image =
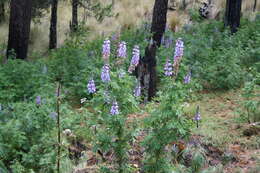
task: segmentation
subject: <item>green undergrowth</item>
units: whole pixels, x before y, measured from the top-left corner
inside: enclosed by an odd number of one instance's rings
[[[148,24],[144,24],[136,28],[122,31],[119,38],[110,37],[111,41],[111,55],[110,59],[112,83],[104,84],[100,78],[101,70],[104,63],[102,59],[102,45],[105,38],[101,37],[93,41],[87,41],[77,35],[70,39],[59,49],[49,52],[47,56],[30,57],[31,61],[9,60],[0,66],[0,171],[5,172],[9,170],[19,173],[31,172],[48,173],[55,172],[56,162],[56,137],[57,131],[55,113],[57,80],[62,84],[61,115],[61,130],[70,129],[77,140],[82,143],[93,144],[94,151],[106,153],[111,150],[115,152],[115,164],[120,172],[130,172],[135,169],[129,164],[126,154],[140,129],[145,130],[148,134],[142,142],[146,154],[142,163],[146,172],[162,172],[184,170],[198,172],[197,163],[190,168],[172,164],[172,153],[163,153],[165,148],[172,142],[180,140],[187,140],[192,133],[204,136],[205,143],[209,143],[223,149],[229,144],[241,143],[250,148],[258,148],[259,137],[252,137],[250,141],[244,140],[239,130],[233,130],[238,124],[236,117],[242,117],[240,124],[245,124],[244,117],[235,113],[242,103],[238,102],[241,91],[235,89],[243,87],[247,94],[244,99],[251,100],[252,89],[260,84],[257,77],[259,73],[260,41],[259,21],[250,21],[243,19],[241,23],[241,28],[235,35],[230,35],[229,31],[223,27],[223,23],[218,21],[207,21],[187,27],[176,33],[167,30],[162,44],[157,53],[158,87],[158,94],[153,102],[144,109],[149,113],[147,117],[130,127],[127,127],[128,114],[143,114],[137,106],[142,98],[133,98],[133,90],[138,82],[133,75],[126,73],[131,60],[133,45],[139,45],[142,57],[149,41]],[[167,59],[173,60],[175,42],[180,36],[184,42],[184,56],[180,65],[180,70],[175,82],[171,79],[164,76],[164,65]],[[62,166],[75,165],[74,160],[69,159],[68,147],[74,143],[64,135],[62,135]],[[117,46],[120,41],[127,41],[127,57],[120,66],[116,57]],[[109,116],[111,105],[116,100],[121,107],[119,116]],[[195,128],[193,120],[197,105],[200,106],[202,119],[199,123],[199,128]],[[91,95],[87,90],[87,82],[93,78],[97,87],[97,93]],[[190,84],[184,84],[183,79],[190,70],[192,75]],[[195,93],[209,91],[203,98]],[[107,101],[105,94],[108,90],[112,96]],[[201,152],[196,150],[198,162],[201,158]],[[35,99],[41,96],[41,105],[37,104]],[[124,78],[120,78],[122,70],[126,72]],[[251,112],[255,110],[255,102],[250,108]],[[86,98],[86,103],[79,102],[81,98]],[[224,95],[225,91],[231,91],[232,94]],[[111,172],[108,168],[103,168],[104,171]]]

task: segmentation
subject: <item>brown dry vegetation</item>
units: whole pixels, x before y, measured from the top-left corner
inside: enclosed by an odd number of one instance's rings
[[[114,31],[119,31],[124,28],[131,27],[135,26],[141,23],[146,18],[151,15],[154,0],[116,0],[113,10],[114,14],[118,14],[117,17],[106,18],[102,23],[98,23],[95,19],[90,17],[86,19],[86,27],[88,27],[92,33],[89,37],[90,40],[102,34],[107,35]],[[46,14],[40,21],[42,22],[39,24],[32,23],[30,47],[30,52],[42,51],[46,51],[48,47],[49,23],[50,14],[46,12]],[[58,16],[58,46],[61,46],[66,38],[69,31],[69,23],[71,19],[71,6],[69,1],[63,1],[59,3]],[[177,29],[189,22],[189,17],[187,11],[176,10],[178,11],[170,12],[168,14],[168,18],[169,26],[173,28],[177,27]],[[243,0],[243,9],[244,15],[250,18],[253,16],[251,12],[253,7],[254,0]],[[4,43],[5,44],[7,43],[8,33],[8,23],[2,23],[0,29],[0,44]],[[198,8],[200,3],[207,0],[185,0],[188,4],[186,9],[193,8]],[[213,3],[215,6],[216,11],[220,10],[224,10],[225,6],[225,0],[213,0]],[[84,10],[80,8],[80,19],[82,22],[84,15]],[[181,0],[176,0],[177,8],[181,5]],[[257,11],[260,11],[260,2],[257,6]],[[104,3],[108,3],[112,0],[103,0]],[[247,13],[248,10],[251,13]]]

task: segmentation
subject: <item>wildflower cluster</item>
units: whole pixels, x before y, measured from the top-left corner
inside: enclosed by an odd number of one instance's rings
[[[96,92],[96,89],[94,80],[93,79],[89,81],[87,86],[88,92],[92,94]]]
[[[201,120],[201,115],[199,110],[199,106],[198,105],[194,118],[194,120],[197,121]]]
[[[139,64],[140,54],[139,46],[135,45],[137,46],[134,46],[132,54],[133,54],[131,61],[130,66],[128,70],[129,73],[132,73],[138,65]]]
[[[101,80],[104,82],[109,82],[110,80],[110,68],[108,64],[105,64],[102,68],[101,76]]]
[[[191,79],[191,71],[187,72],[189,73],[184,77],[184,83],[186,84],[190,83]]]
[[[103,44],[103,48],[102,52],[104,60],[108,60],[110,55],[110,40],[108,39],[106,39]]]
[[[127,54],[126,42],[122,41],[123,42],[120,42],[117,52],[117,56],[121,58],[126,58]]]
[[[141,96],[141,87],[139,83],[138,83],[134,90],[134,96],[137,97]]]
[[[119,113],[119,107],[116,101],[114,101],[111,108],[110,113],[112,115],[118,115]]]
[[[41,96],[37,96],[36,99],[36,105],[39,105],[37,106],[41,105]]]
[[[164,72],[165,76],[172,76],[173,74],[173,67],[171,62],[169,58],[166,62],[165,66],[164,67]]]
[[[179,38],[176,42],[175,50],[174,57],[174,64],[175,64],[179,63],[183,55],[184,48],[184,44],[181,38]]]

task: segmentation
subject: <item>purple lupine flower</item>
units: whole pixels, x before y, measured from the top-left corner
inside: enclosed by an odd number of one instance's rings
[[[119,35],[120,34],[116,33],[112,35],[111,39],[112,41],[116,41],[118,39]]]
[[[137,97],[141,96],[141,87],[139,83],[135,88],[134,91],[134,96]]]
[[[57,113],[55,112],[51,112],[49,115],[49,117],[53,119],[54,120],[56,120],[57,116]]]
[[[120,42],[117,52],[117,56],[121,58],[126,58],[127,54],[126,42],[122,41],[123,42]]]
[[[196,112],[194,118],[194,119],[196,122],[197,129],[199,126],[199,122],[201,119],[200,111],[199,110],[199,106],[197,106]]]
[[[104,59],[108,59],[110,55],[110,40],[108,39],[106,39],[103,44],[103,48],[102,52],[103,56]]]
[[[94,80],[93,79],[89,81],[87,85],[88,92],[91,93],[95,93],[96,92],[96,88]]]
[[[41,103],[41,96],[37,96],[36,99],[36,105],[40,105]]]
[[[109,82],[110,80],[110,69],[108,64],[105,64],[102,68],[101,78],[103,82]]]
[[[118,115],[119,113],[119,107],[116,101],[114,101],[111,108],[110,113],[112,115]]]
[[[186,84],[190,83],[191,79],[191,71],[187,72],[189,73],[184,77],[184,83]]]
[[[139,46],[135,45],[137,46],[134,46],[132,54],[133,54],[130,66],[128,70],[129,73],[132,73],[137,66],[138,66],[140,57],[140,53]]]
[[[167,38],[165,41],[165,46],[166,48],[170,48],[170,46],[171,46],[173,42],[172,38]]]
[[[126,74],[126,72],[124,70],[120,69],[118,76],[119,78],[123,78]]]
[[[199,111],[198,113],[195,114],[194,120],[197,121],[201,120],[201,116]]]
[[[172,76],[173,74],[173,67],[171,61],[168,59],[166,62],[165,66],[164,67],[164,72],[165,76]]]
[[[177,38],[179,39],[176,41],[175,51],[174,58],[174,63],[177,63],[182,57],[183,56],[184,44],[181,38]]]

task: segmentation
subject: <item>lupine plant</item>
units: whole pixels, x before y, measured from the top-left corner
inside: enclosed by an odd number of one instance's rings
[[[183,107],[181,106],[186,100],[190,94],[189,85],[185,86],[183,81],[178,79],[177,77],[181,60],[183,55],[183,41],[179,38],[176,43],[174,61],[174,65],[172,66],[168,58],[164,67],[164,71],[165,79],[163,79],[164,85],[167,84],[163,90],[159,95],[158,101],[159,105],[151,110],[150,117],[146,118],[145,122],[145,126],[149,132],[143,143],[144,148],[145,146],[146,157],[144,163],[144,172],[155,173],[163,173],[171,171],[171,157],[168,153],[166,146],[176,143],[181,139],[185,139],[189,134],[191,123],[183,114]],[[168,77],[173,75],[172,69],[174,68],[175,81]],[[190,81],[190,74],[188,74],[187,80],[184,82],[189,83]]]
[[[189,84],[191,81],[191,71],[187,72],[189,73],[184,77],[184,82],[185,84]]]
[[[174,66],[173,64],[174,68],[174,74],[177,76],[179,69],[180,63],[183,56],[184,47],[184,43],[180,37],[176,42],[174,56]]]
[[[131,62],[128,70],[129,73],[132,73],[138,65],[139,64],[140,54],[139,46],[136,45],[133,49]]]
[[[87,85],[87,89],[90,94],[92,94],[96,92],[96,88],[95,83],[93,79],[91,79],[88,83]]]
[[[124,72],[123,68],[115,68],[115,64],[108,64],[107,58],[104,60],[105,64],[101,71],[101,80],[103,81],[95,90],[96,94],[93,98],[88,104],[90,104],[94,107],[95,111],[95,116],[92,120],[92,125],[96,126],[96,140],[94,144],[95,147],[94,150],[102,154],[102,158],[104,159],[104,153],[110,151],[114,153],[116,158],[116,164],[113,169],[120,173],[127,172],[128,168],[127,159],[127,149],[132,138],[132,131],[134,131],[130,127],[126,128],[127,115],[137,110],[137,102],[134,96],[140,95],[140,89],[138,85],[135,93],[132,92],[134,87],[133,77],[131,77]],[[121,41],[119,48],[117,52],[117,56],[121,58],[126,58],[126,43]],[[136,46],[133,53],[134,59],[132,65],[136,65],[136,61],[137,55],[139,56],[139,50]],[[108,57],[106,51],[107,51],[108,41],[105,41],[105,43],[103,46],[103,56]],[[92,92],[93,81],[89,81],[88,86],[88,90]]]
[[[101,76],[101,80],[104,82],[109,82],[110,80],[110,68],[108,64],[105,64],[102,68]]]
[[[107,60],[108,62],[111,51],[110,40],[108,39],[106,39],[103,44],[103,48],[102,52],[103,56],[103,58],[108,64]]]
[[[124,58],[128,57],[127,56],[127,51],[126,42],[122,41],[123,42],[120,42],[117,52],[117,57]]]
[[[197,129],[199,126],[199,122],[201,119],[200,109],[198,105],[196,111],[194,118],[195,123],[196,121]]]
[[[243,90],[242,97],[244,98],[244,102],[243,100],[242,105],[246,111],[242,112],[242,116],[247,115],[247,119],[248,123],[255,122],[259,120],[260,120],[260,103],[259,99],[257,99],[260,95],[257,91],[258,90],[260,90],[258,85],[257,84],[257,80],[259,80],[260,79],[260,75],[254,70],[253,69],[254,76],[252,80],[248,82],[246,82],[244,87]]]
[[[126,74],[121,78],[118,77],[118,73],[121,71],[111,72],[111,81],[107,83],[103,83],[99,88],[95,96],[91,102],[95,109],[96,114],[93,120],[93,125],[97,126],[97,136],[95,146],[95,151],[100,151],[104,153],[111,151],[115,153],[117,165],[113,168],[118,172],[122,173],[127,171],[128,164],[127,163],[127,149],[129,146],[129,141],[131,141],[133,129],[129,128],[126,128],[127,115],[137,110],[137,103],[135,98],[132,92],[133,84],[131,81],[134,81],[133,78]]]
[[[165,73],[164,71],[165,76],[172,76],[173,74],[173,66],[170,60],[171,59],[167,59],[166,63],[164,67],[164,69]]]
[[[160,103],[160,105],[152,110],[150,117],[145,120],[145,126],[148,130],[149,134],[145,139],[143,145],[145,148],[146,155],[146,159],[144,163],[144,172],[155,173],[161,173],[168,172],[171,168],[170,160],[171,157],[166,150],[166,146],[173,142],[178,142],[179,139],[184,139],[189,136],[190,121],[183,116],[183,111],[181,105],[187,97],[188,93],[187,88],[183,87],[183,83],[178,81],[174,83],[169,77],[171,85],[166,88],[165,92],[160,95],[158,100]]]

